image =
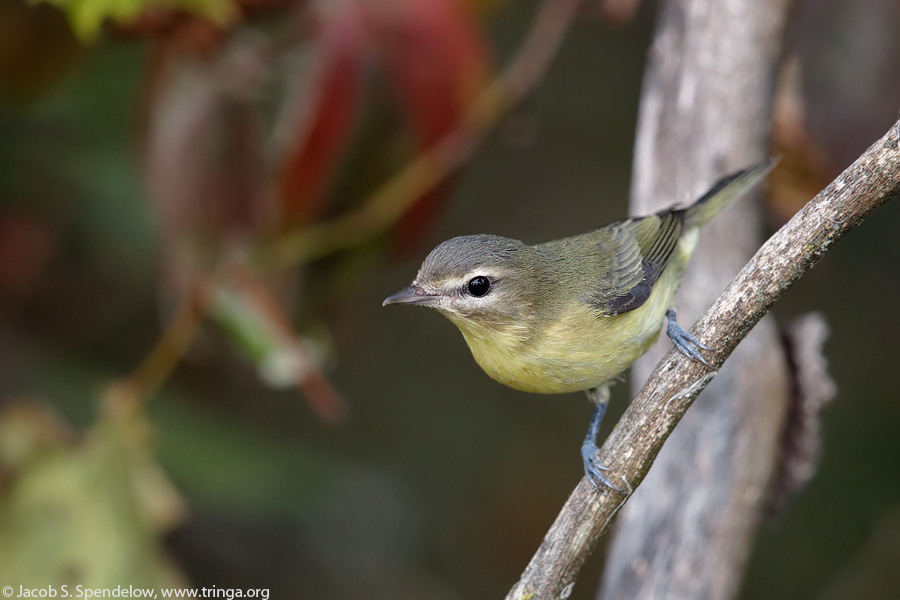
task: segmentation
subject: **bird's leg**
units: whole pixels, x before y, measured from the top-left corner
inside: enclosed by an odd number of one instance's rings
[[[588,480],[598,488],[604,485],[618,491],[624,491],[611,483],[604,472],[609,469],[598,461],[598,447],[596,441],[600,426],[609,401],[609,388],[605,386],[599,386],[587,391],[588,395],[595,407],[588,431],[581,448],[585,474]]]
[[[675,309],[670,309],[666,312],[667,322],[667,334],[675,347],[682,353],[692,359],[700,362],[708,367],[713,368],[711,364],[704,358],[698,349],[710,350],[712,349],[704,345],[677,323]]]

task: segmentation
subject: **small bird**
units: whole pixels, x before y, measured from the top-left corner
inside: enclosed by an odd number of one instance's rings
[[[601,483],[619,491],[604,474],[608,469],[598,461],[596,437],[608,403],[610,383],[653,345],[666,319],[666,332],[675,347],[689,357],[710,366],[700,351],[710,350],[677,323],[673,299],[703,225],[765,177],[775,164],[775,159],[722,178],[689,208],[668,208],[652,215],[625,219],[588,233],[535,245],[495,235],[475,235],[456,237],[440,244],[426,257],[412,285],[385,299],[382,305],[413,304],[431,307],[442,313],[460,329],[477,363],[492,379],[518,390],[539,393],[586,391],[596,407],[581,451],[586,477],[599,488]]]

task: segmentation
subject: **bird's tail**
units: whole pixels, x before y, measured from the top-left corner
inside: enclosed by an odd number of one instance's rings
[[[772,158],[766,162],[726,176],[721,179],[697,201],[686,210],[686,229],[700,227],[733,202],[742,196],[766,176],[778,162],[778,158]]]

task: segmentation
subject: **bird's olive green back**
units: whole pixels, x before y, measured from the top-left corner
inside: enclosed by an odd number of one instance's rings
[[[646,217],[630,219],[615,223],[593,232],[537,246],[551,256],[567,257],[556,261],[562,282],[572,280],[571,275],[577,275],[577,281],[584,281],[586,275],[592,283],[581,300],[598,310],[599,314],[609,316],[629,311],[639,307],[649,298],[653,286],[667,266],[684,228],[684,210],[671,210]]]
[[[534,247],[553,257],[563,281],[585,281],[585,275],[591,283],[583,300],[598,310],[600,315],[611,316],[631,311],[643,305],[650,296],[654,285],[676,255],[675,250],[685,233],[700,227],[746,192],[769,172],[777,161],[771,161],[723,178],[691,206],[685,209],[667,209],[652,215],[627,219],[586,234],[547,243]],[[690,250],[677,254],[681,267],[685,264]]]

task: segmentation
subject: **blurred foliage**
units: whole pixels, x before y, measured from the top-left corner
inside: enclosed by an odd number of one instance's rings
[[[260,331],[281,331],[290,319],[279,314],[277,306],[294,305],[294,320],[302,330],[322,333],[321,320],[328,322],[334,310],[385,254],[384,246],[407,247],[427,233],[448,188],[425,191],[398,220],[352,236],[345,245],[303,270],[313,284],[282,276],[283,268],[309,261],[301,256],[270,264],[268,245],[358,209],[393,174],[421,150],[430,147],[459,126],[465,108],[486,78],[487,58],[481,34],[471,16],[450,0],[403,0],[387,3],[367,0],[288,6],[278,27],[253,22],[212,42],[216,52],[209,52],[209,38],[169,34],[153,48],[139,135],[142,163],[152,206],[161,226],[166,293],[182,303],[205,276],[247,262],[243,280],[259,278],[254,287],[270,289],[266,307],[218,302],[210,318],[225,318],[226,332],[236,333],[240,317],[222,310],[223,306],[242,307],[271,323]],[[285,346],[278,335],[264,339],[258,333],[249,358],[261,361],[264,373],[273,364],[294,364],[293,372],[317,378],[321,361]],[[309,398],[313,406],[322,406],[334,403],[320,396]],[[312,344],[325,349],[333,344],[321,337]],[[246,301],[260,301],[262,295],[240,296]],[[244,334],[238,347],[248,349]]]
[[[159,544],[164,534],[183,519],[186,506],[154,459],[146,419],[133,399],[111,390],[105,397],[102,417],[82,436],[70,430],[51,412],[35,404],[11,404],[0,413],[0,469],[3,493],[0,499],[0,564],[7,577],[14,576],[14,584],[32,588],[66,585],[113,589],[124,581],[142,587],[178,587],[184,582],[161,555]]]
[[[260,0],[157,2],[59,2],[67,11],[22,0],[0,0],[0,542],[0,584],[83,582],[95,585],[266,587],[285,597],[447,599],[501,596],[521,570],[580,472],[576,449],[590,410],[577,399],[553,402],[502,389],[480,374],[455,331],[430,315],[377,313],[381,298],[407,284],[429,243],[460,233],[493,232],[540,242],[623,216],[640,81],[654,15],[625,0],[603,3],[603,21],[583,15],[537,93],[502,122],[464,174],[440,172],[426,193],[388,187],[419,157],[465,126],[467,109],[528,32],[537,3],[490,0]],[[897,323],[897,248],[884,242],[896,222],[896,207],[889,207],[832,252],[778,307],[787,313],[822,308],[834,328],[833,363],[841,394],[826,420],[824,471],[762,538],[751,565],[746,597],[846,597],[864,579],[870,598],[895,592],[887,567],[899,554],[876,530],[895,529],[900,493],[892,425],[900,415],[890,374]],[[856,5],[808,0],[798,5],[776,103],[772,150],[784,158],[770,185],[771,222],[777,226],[895,120],[900,52],[897,4],[871,0]],[[323,234],[353,215],[366,215],[377,200],[393,208],[389,219],[357,219],[335,239]],[[572,597],[590,598],[599,561],[594,561]],[[860,505],[850,512],[836,487],[858,490]],[[619,388],[612,413],[627,400]]]
[[[6,0],[0,3],[0,92],[6,101],[15,100],[23,101],[31,99],[53,86],[82,57],[82,48],[75,39],[64,17],[57,11],[47,6],[32,7],[25,3]]]
[[[34,2],[46,2],[59,7],[66,12],[77,35],[84,40],[92,40],[100,33],[101,27],[107,20],[128,23],[148,10],[161,9],[180,10],[203,17],[222,25],[227,24],[235,19],[237,11],[234,0],[30,0]]]

